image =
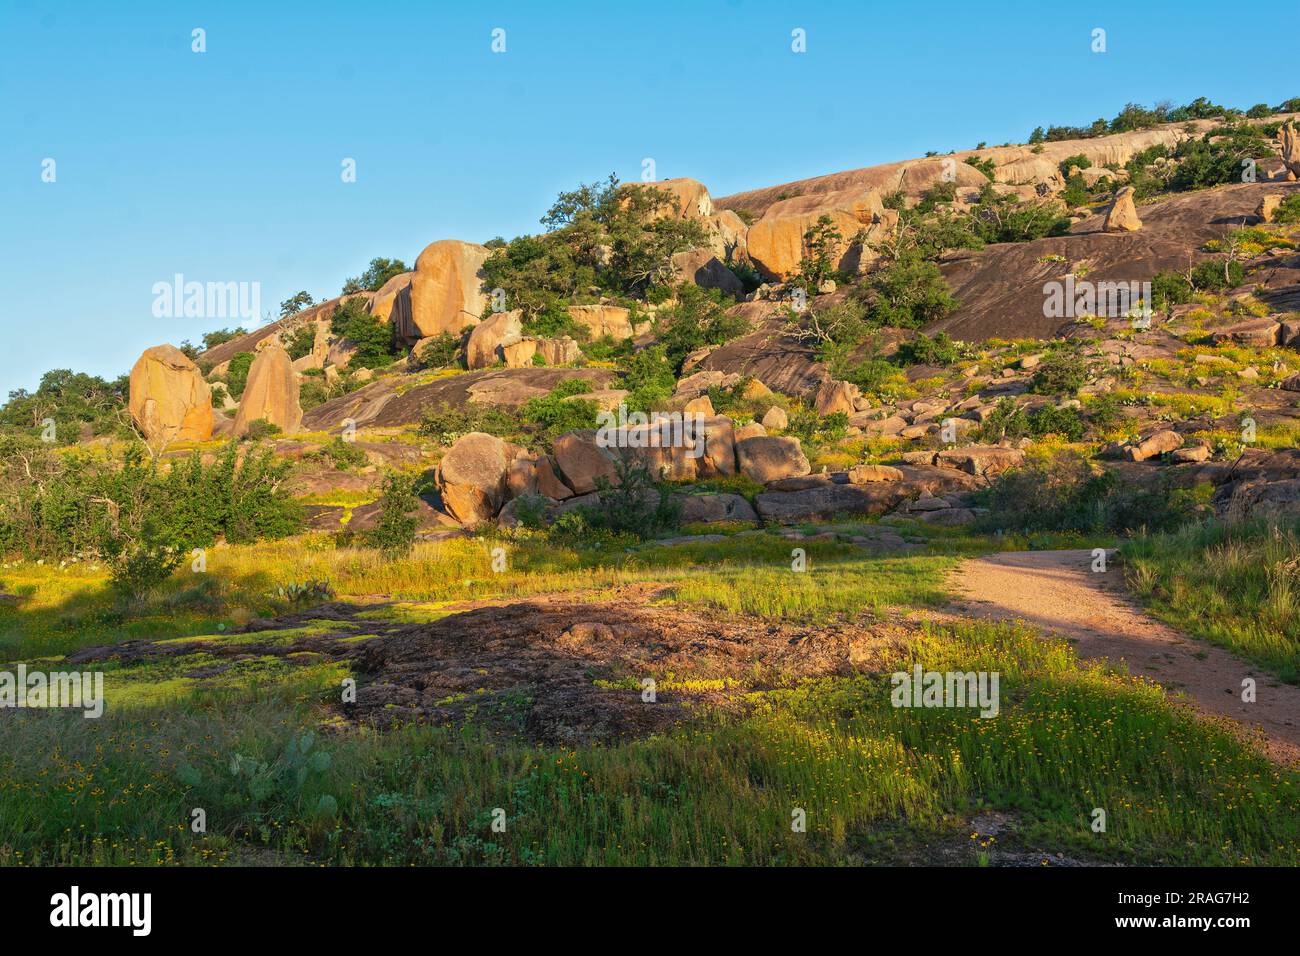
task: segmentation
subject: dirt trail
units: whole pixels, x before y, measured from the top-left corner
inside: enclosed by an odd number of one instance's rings
[[[1173,694],[1180,694],[1204,712],[1235,720],[1255,736],[1271,758],[1281,763],[1300,763],[1300,687],[1285,684],[1224,650],[1186,636],[1145,614],[1125,594],[1121,570],[1110,561],[1107,572],[1093,573],[1090,550],[1005,552],[964,562],[954,571],[949,584],[962,599],[958,607],[968,616],[1020,620],[1071,640],[1081,657],[1123,660],[1131,673],[1152,678]],[[1249,704],[1241,701],[1242,679],[1248,677],[1256,679],[1257,701]]]

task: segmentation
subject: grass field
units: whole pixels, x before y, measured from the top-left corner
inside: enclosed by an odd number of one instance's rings
[[[944,601],[943,575],[959,557],[1026,543],[930,531],[915,553],[880,557],[839,541],[792,542],[768,533],[687,546],[580,551],[537,540],[456,540],[421,545],[407,560],[390,561],[315,539],[213,552],[205,585],[180,574],[139,614],[113,608],[98,571],[21,565],[2,570],[6,592],[26,595],[1,613],[5,657],[28,660],[131,637],[207,635],[192,654],[105,664],[110,706],[98,721],[63,712],[13,711],[0,718],[0,864],[199,864],[693,864],[1098,862],[1300,864],[1300,779],[1268,763],[1226,729],[1169,705],[1158,687],[1077,660],[1068,646],[1006,624],[911,623],[911,640],[883,644],[885,657],[855,672],[775,682],[755,674],[731,681],[664,732],[594,745],[557,746],[491,733],[475,719],[381,730],[343,718],[334,704],[345,661],[248,654],[214,677],[204,667],[251,636],[236,632],[240,620],[284,610],[267,592],[283,581],[328,577],[341,597],[375,602],[363,622],[419,622],[450,614],[448,603],[569,593],[598,602],[613,588],[653,583],[660,602],[751,620],[756,630],[775,620],[876,626],[923,614]],[[889,674],[917,663],[934,670],[998,671],[1002,710],[995,719],[952,708],[902,709],[891,706]],[[793,545],[807,549],[810,570],[796,576],[788,567]],[[491,548],[509,551],[509,571],[492,573]],[[192,832],[196,808],[205,816],[206,833]],[[275,641],[313,632],[309,621]],[[1097,809],[1105,812],[1105,832],[1093,830]],[[807,830],[791,829],[801,810]]]
[[[1191,527],[1178,533],[1140,537],[1124,545],[1123,555],[1130,587],[1159,616],[1187,633],[1230,649],[1289,683],[1300,683],[1300,534],[1295,526],[1255,523],[1234,525],[1207,524]]]

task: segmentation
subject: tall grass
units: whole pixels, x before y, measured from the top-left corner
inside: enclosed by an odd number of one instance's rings
[[[1215,523],[1188,527],[1176,533],[1138,536],[1122,548],[1129,586],[1155,613],[1183,631],[1234,651],[1289,683],[1300,682],[1300,526],[1294,523],[1280,525],[1259,522],[1228,525]]]
[[[131,863],[291,861],[344,864],[742,864],[849,863],[890,858],[877,836],[903,829],[927,846],[967,840],[961,821],[982,808],[1012,813],[1024,847],[1096,860],[1219,864],[1300,863],[1300,779],[1274,767],[1225,730],[1166,702],[1158,687],[1078,662],[1068,646],[1004,624],[932,629],[893,665],[1000,671],[1002,712],[989,720],[953,709],[894,709],[886,672],[812,680],[788,689],[748,693],[739,715],[704,712],[665,735],[599,747],[561,749],[488,739],[474,727],[409,726],[385,734],[362,728],[322,736],[331,766],[299,787],[282,779],[255,801],[230,768],[232,755],[273,764],[288,738],[321,719],[314,703],[330,682],[305,678],[250,695],[224,691],[145,711],[112,711],[97,722],[38,712],[0,723],[0,863]],[[207,808],[208,833],[197,836],[187,827],[194,807]],[[1090,829],[1096,807],[1108,813],[1105,833]],[[794,811],[806,812],[807,833],[792,832]],[[491,829],[496,809],[504,810],[505,832]],[[336,811],[320,813],[321,795],[334,797]]]

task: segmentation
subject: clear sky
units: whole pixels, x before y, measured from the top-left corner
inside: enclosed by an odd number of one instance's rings
[[[444,237],[480,241],[532,231],[557,191],[609,174],[639,180],[644,158],[654,158],[658,177],[692,176],[715,195],[949,149],[1024,140],[1036,124],[1086,124],[1133,102],[1186,101],[1200,95],[1240,108],[1300,95],[1300,82],[1277,16],[1205,2],[1049,4],[661,0],[657,2],[269,2],[52,2],[0,0],[0,392],[35,385],[44,370],[61,366],[111,376],[125,372],[146,346],[189,339],[230,322],[153,316],[153,285],[178,273],[199,282],[259,282],[264,312],[300,288],[325,299],[377,255],[413,261],[425,244]],[[1092,53],[1092,30],[1106,29],[1106,53]],[[192,52],[193,29],[206,30],[206,53]],[[794,29],[806,32],[806,53],[791,52]],[[491,52],[495,28],[505,29],[505,53]],[[342,163],[356,162],[356,182],[342,182]],[[55,159],[55,182],[42,182],[44,160]]]

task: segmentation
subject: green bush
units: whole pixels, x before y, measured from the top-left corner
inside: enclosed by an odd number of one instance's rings
[[[1038,438],[1051,434],[1055,434],[1071,442],[1080,441],[1087,429],[1087,423],[1079,410],[1072,407],[1063,407],[1052,405],[1045,405],[1031,411],[1026,415],[1031,435]]]
[[[211,545],[220,538],[236,543],[288,536],[301,529],[302,511],[283,486],[289,466],[265,449],[252,449],[241,457],[237,445],[229,445],[213,463],[205,465],[198,454],[174,463],[166,472],[133,449],[122,461],[104,461],[80,454],[60,455],[37,443],[14,445],[11,441],[0,459],[0,551],[54,559],[91,552],[128,565],[139,558],[144,573],[168,547],[182,552]]]
[[[1034,393],[1058,396],[1073,396],[1088,380],[1090,373],[1090,367],[1078,350],[1069,346],[1052,350],[1044,357],[1031,378],[1030,389]]]
[[[448,332],[442,332],[420,347],[415,356],[415,361],[420,367],[434,369],[445,368],[452,365],[459,349],[459,339]]]
[[[231,396],[238,399],[242,396],[247,380],[249,370],[255,357],[252,352],[237,352],[229,361],[226,374],[226,388]]]
[[[702,288],[691,283],[684,283],[676,289],[677,304],[661,311],[656,315],[655,329],[658,342],[666,349],[666,357],[674,372],[679,373],[685,360],[690,353],[709,345],[720,345],[749,331],[749,325],[742,317],[728,314],[726,310],[729,303],[718,290]]]
[[[309,354],[314,346],[316,334],[316,323],[306,323],[291,331],[286,335],[282,337],[285,349],[291,359],[296,360]]]
[[[126,406],[129,388],[128,378],[124,376],[112,381],[83,373],[75,373],[67,369],[46,371],[34,393],[23,389],[11,391],[8,400],[0,409],[0,430],[32,435],[43,434],[47,418],[55,422],[54,443],[62,445],[82,440],[84,430],[93,435],[110,435],[121,431],[121,419]]]
[[[911,256],[896,260],[873,274],[867,282],[868,296],[867,319],[875,325],[896,328],[917,328],[948,316],[958,305],[936,265]]]
[[[604,476],[597,478],[598,504],[581,509],[589,526],[616,535],[631,535],[644,540],[674,529],[680,525],[681,506],[672,501],[669,489],[665,486],[657,486],[645,465],[631,465],[620,459],[614,462],[619,484],[614,485]]]
[[[366,312],[364,299],[354,297],[336,307],[331,317],[331,332],[356,347],[348,363],[351,368],[379,368],[391,364],[397,354],[391,325],[379,318]]]
[[[1069,450],[1051,457],[1033,456],[1022,467],[1000,474],[981,495],[982,503],[990,510],[980,524],[987,530],[1030,532],[1034,531],[1127,532],[1138,530],[1172,530],[1203,517],[1208,509],[1207,486],[1190,489],[1174,488],[1167,475],[1142,483],[1124,481],[1114,472],[1096,471],[1083,455]]]
[[[361,539],[365,545],[396,557],[409,553],[415,542],[418,522],[414,514],[420,503],[414,491],[415,483],[413,476],[398,472],[391,472],[385,476],[379,501],[380,509],[375,525],[361,534]]]
[[[595,427],[599,407],[595,401],[575,397],[591,390],[590,383],[583,380],[571,380],[561,384],[546,396],[530,399],[520,409],[519,418],[528,427],[530,432],[548,446],[554,439],[567,432]]]
[[[472,432],[480,432],[511,439],[519,436],[521,432],[520,423],[514,415],[494,406],[470,402],[454,405],[445,403],[427,407],[423,411],[418,431],[440,445],[450,446],[462,435]]]
[[[364,467],[368,461],[366,453],[353,442],[345,441],[340,437],[336,437],[320,449],[320,454],[331,461],[335,467],[340,470]]]
[[[1300,223],[1300,192],[1292,192],[1283,199],[1275,212],[1274,222],[1281,224],[1293,224]]]
[[[349,278],[345,283],[341,293],[348,294],[363,291],[378,291],[390,279],[407,271],[407,267],[401,259],[373,258],[368,267],[360,277]]]
[[[257,442],[281,433],[279,426],[265,419],[258,419],[249,421],[247,430],[241,440]]]
[[[900,343],[896,355],[897,360],[903,365],[916,365],[949,366],[964,357],[964,350],[960,343],[954,341],[944,332],[940,332],[933,339],[924,333],[920,333],[912,340]]]

